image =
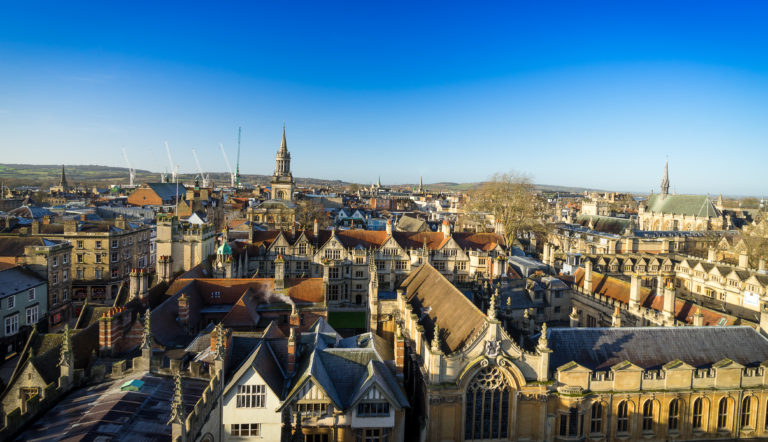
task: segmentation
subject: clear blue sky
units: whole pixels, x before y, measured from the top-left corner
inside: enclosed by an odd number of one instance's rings
[[[386,1],[322,2],[267,1],[259,2],[53,2],[19,1],[0,4],[0,162],[124,165],[120,148],[124,145],[135,167],[157,171],[169,167],[162,141],[167,140],[183,173],[195,171],[190,149],[196,148],[207,170],[226,170],[217,144],[221,141],[234,160],[238,125],[243,127],[241,172],[271,174],[284,120],[294,175],[371,183],[380,175],[383,183],[455,181],[480,181],[499,171],[517,170],[542,183],[657,192],[665,158],[669,154],[671,187],[680,193],[768,194],[768,4],[760,1],[722,2],[688,1],[527,2],[530,6],[505,2],[400,2]]]

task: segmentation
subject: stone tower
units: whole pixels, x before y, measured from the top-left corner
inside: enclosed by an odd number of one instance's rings
[[[290,154],[287,149],[286,135],[284,125],[283,130],[281,144],[276,156],[276,164],[275,171],[271,183],[271,198],[274,200],[279,200],[292,201],[292,198],[295,184],[290,169]]]
[[[669,185],[668,168],[668,158],[665,164],[664,173],[661,183],[661,197],[663,198],[667,196],[669,189],[670,183]]]

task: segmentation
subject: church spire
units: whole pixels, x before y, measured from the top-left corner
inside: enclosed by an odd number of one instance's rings
[[[280,152],[283,153],[287,153],[286,130],[285,132],[285,122],[283,125],[282,139],[281,141]]]
[[[64,165],[62,165],[60,181],[60,187],[63,189],[61,190],[65,190],[68,185],[67,182],[65,174],[65,169]]]
[[[661,190],[662,198],[666,196],[668,193],[670,185],[669,181],[668,170],[668,158],[665,164],[664,173],[661,183]]]
[[[285,129],[285,125],[284,123],[283,128],[281,143],[280,147],[276,155],[276,160],[275,177],[291,177],[290,166],[290,162],[291,156],[287,149],[286,134]],[[286,198],[280,198],[283,199],[288,199]]]

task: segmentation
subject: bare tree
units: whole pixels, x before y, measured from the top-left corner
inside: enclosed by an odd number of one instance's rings
[[[503,236],[508,247],[514,245],[518,238],[527,233],[539,236],[545,234],[545,224],[541,221],[545,208],[544,202],[540,200],[529,177],[513,172],[495,174],[490,181],[484,183],[476,190],[472,192],[470,206],[473,210],[486,213],[493,216],[497,228]]]
[[[328,223],[328,215],[322,205],[311,199],[306,199],[298,202],[296,209],[296,221],[304,228],[312,228],[315,219],[317,219],[321,228],[327,227]]]

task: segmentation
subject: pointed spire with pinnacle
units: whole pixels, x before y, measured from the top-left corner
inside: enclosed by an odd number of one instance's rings
[[[280,152],[283,153],[287,153],[286,131],[286,129],[285,124],[284,122],[283,127],[282,136],[280,148]]]
[[[184,410],[182,392],[182,380],[181,373],[177,373],[174,384],[174,395],[171,407],[171,413],[170,418],[167,424],[169,425],[174,423],[184,425],[185,418],[184,414],[185,414]]]
[[[66,189],[68,185],[65,174],[65,169],[64,165],[62,165],[60,181],[60,187],[64,190]]]
[[[215,333],[217,334],[216,339],[215,360],[220,361],[224,359],[225,350],[224,339],[224,329],[220,321],[215,328]]]
[[[63,339],[60,353],[59,366],[73,367],[73,355],[71,349],[72,346],[71,341],[71,332],[67,323],[65,327],[63,334]]]
[[[498,287],[493,293],[490,299],[489,308],[488,306],[487,316],[492,320],[496,320],[497,318],[496,305],[498,293]]]
[[[665,166],[664,171],[664,175],[661,182],[661,190],[662,198],[666,196],[668,193],[670,185],[668,173],[668,157]]]
[[[141,346],[142,349],[152,349],[153,345],[153,337],[151,331],[151,322],[150,324],[151,319],[149,307],[146,311],[144,321],[144,327]]]
[[[538,347],[540,350],[544,349],[548,349],[547,327],[547,326],[546,322],[542,324],[541,330],[541,334],[538,341]]]
[[[433,334],[433,338],[431,344],[431,348],[432,352],[436,353],[440,351],[440,329],[437,321],[435,321],[434,326]]]

